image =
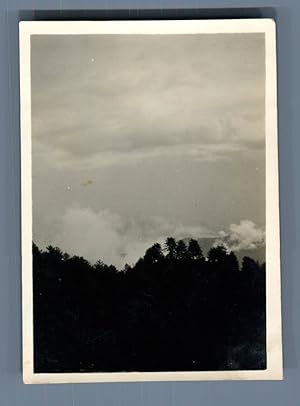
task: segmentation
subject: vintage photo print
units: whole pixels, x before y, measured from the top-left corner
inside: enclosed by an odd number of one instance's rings
[[[22,205],[23,350],[23,375],[25,383],[40,383],[187,380],[282,379],[279,219],[278,184],[275,22],[268,19],[228,20],[65,22],[20,22],[20,39]]]

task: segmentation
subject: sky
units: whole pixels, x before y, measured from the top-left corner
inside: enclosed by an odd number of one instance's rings
[[[136,35],[33,35],[31,41],[33,233],[33,240],[42,248],[55,244],[72,255],[82,255],[93,263],[99,259],[120,268],[126,263],[133,264],[154,241],[162,243],[166,237],[185,238],[215,238],[217,242],[237,251],[243,249],[253,250],[264,245],[265,231],[265,67],[264,35],[248,34]]]

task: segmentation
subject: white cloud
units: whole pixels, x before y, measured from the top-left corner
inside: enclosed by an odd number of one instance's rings
[[[265,246],[265,231],[250,220],[243,220],[238,224],[230,224],[228,231],[221,230],[217,234],[203,226],[188,226],[181,224],[172,224],[160,217],[152,217],[142,220],[126,219],[107,209],[96,212],[90,208],[85,208],[77,206],[66,210],[62,218],[54,220],[56,225],[48,236],[34,235],[35,242],[42,248],[51,245],[57,246],[71,255],[78,255],[84,257],[93,263],[100,259],[105,263],[115,265],[118,269],[122,269],[126,263],[133,264],[141,257],[150,246],[157,242],[163,245],[167,237],[171,236],[177,239],[193,238],[198,239],[208,238],[214,240],[213,246],[223,245],[229,251],[253,250]]]
[[[221,245],[225,246],[228,250],[237,252],[243,250],[253,250],[261,247],[265,245],[265,231],[261,228],[260,228],[253,222],[249,220],[243,220],[238,224],[230,224],[228,232],[222,230],[218,233],[219,237],[215,242],[213,246]]]
[[[126,263],[131,264],[135,263],[153,243],[158,242],[163,244],[167,237],[172,236],[178,239],[183,238],[200,238],[212,236],[211,232],[204,227],[198,226],[197,227],[171,224],[159,217],[152,217],[143,221],[138,221],[130,219],[125,219],[109,210],[101,210],[97,213],[90,208],[73,207],[66,210],[54,235],[48,237],[47,244],[43,244],[38,236],[36,236],[36,242],[43,248],[49,244],[58,246],[69,254],[83,256],[93,263],[100,259],[104,262],[122,268]]]

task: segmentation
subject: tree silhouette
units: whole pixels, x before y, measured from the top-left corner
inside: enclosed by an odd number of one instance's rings
[[[175,253],[177,259],[186,259],[188,254],[187,247],[184,241],[183,240],[179,240],[176,245],[175,251],[176,255]]]
[[[176,240],[172,237],[168,237],[166,240],[165,245],[165,249],[167,252],[167,257],[170,259],[175,259],[176,257],[176,253],[177,247]]]
[[[64,253],[57,247],[50,246],[43,250],[33,243],[33,301],[34,333],[34,370],[39,373],[64,372],[160,371],[215,370],[239,370],[264,369],[266,365],[266,351],[265,264],[261,264],[249,257],[244,257],[240,271],[236,255],[222,247],[211,247],[206,260],[197,241],[192,239],[187,242],[169,237],[164,244],[165,256],[160,243],[153,244],[135,264],[127,265],[121,270],[100,260],[92,266],[85,258]]]
[[[153,246],[147,249],[144,257],[145,261],[151,263],[155,263],[163,259],[164,257],[162,250],[161,245],[157,243],[156,242]]]
[[[61,250],[57,247],[54,247],[50,245],[48,247],[47,245],[48,260],[54,265],[59,264],[63,256],[63,254]]]
[[[243,271],[254,272],[259,270],[260,268],[260,266],[258,262],[249,257],[245,256],[243,259],[242,264],[242,269]]]
[[[236,272],[239,271],[239,265],[238,260],[234,252],[231,252],[227,255],[226,260],[227,269],[232,272]]]
[[[220,262],[218,263],[223,263],[226,259],[227,254],[224,246],[216,246],[218,247],[213,247],[209,250],[208,257],[209,262],[215,263]]]
[[[190,239],[188,247],[188,252],[189,256],[193,259],[199,259],[203,258],[203,254],[201,249],[197,240],[193,239]]]

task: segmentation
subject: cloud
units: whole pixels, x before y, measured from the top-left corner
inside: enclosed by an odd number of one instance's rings
[[[107,166],[132,164],[136,160],[150,159],[154,157],[182,153],[192,159],[208,161],[228,159],[234,151],[247,151],[262,146],[264,138],[264,45],[263,36],[259,34],[222,36],[177,36],[176,41],[168,36],[161,37],[151,36],[118,36],[93,36],[89,38],[80,36],[61,36],[59,40],[52,36],[34,36],[32,44],[32,101],[33,155],[62,166],[72,168],[95,168]]]
[[[167,237],[172,236],[176,239],[207,239],[214,241],[213,246],[223,245],[229,251],[254,250],[265,246],[265,231],[250,220],[243,220],[238,224],[230,224],[228,231],[221,230],[217,233],[202,225],[198,226],[189,226],[182,224],[172,224],[160,217],[153,216],[146,219],[138,220],[131,218],[125,218],[107,209],[96,211],[88,207],[84,208],[78,206],[67,209],[61,218],[51,220],[55,225],[49,234],[50,227],[47,228],[47,236],[42,236],[34,233],[34,241],[42,248],[51,245],[57,246],[71,255],[78,255],[84,257],[93,263],[100,259],[105,263],[115,265],[118,269],[122,269],[126,263],[133,264],[141,257],[150,246],[157,242],[163,245]]]
[[[164,158],[170,157],[173,158],[187,158],[191,161],[214,162],[221,160],[228,160],[233,159],[234,154],[243,152],[241,148],[238,144],[221,143],[201,145],[200,143],[182,144],[171,144],[167,145],[138,148],[126,151],[110,151],[94,152],[86,156],[83,155],[79,160],[69,151],[53,147],[47,147],[42,143],[35,141],[34,154],[34,160],[37,167],[41,161],[45,165],[53,166],[54,162],[57,169],[68,169],[85,170],[98,169],[116,165],[120,166],[127,165],[134,165],[142,162],[147,159]],[[252,152],[245,151],[249,157]]]
[[[225,246],[229,251],[253,250],[265,246],[265,231],[261,228],[260,228],[253,222],[249,220],[243,220],[238,224],[231,224],[227,232],[223,230],[219,231],[217,240],[215,241],[214,246],[221,245]]]
[[[42,119],[42,124],[37,125],[33,119],[34,134],[41,134],[33,139],[33,158],[56,163],[58,167],[65,168],[88,169],[96,169],[108,166],[134,164],[143,160],[169,156],[185,156],[192,160],[211,161],[216,161],[232,159],[234,153],[245,153],[249,156],[259,148],[263,148],[264,138],[263,117],[250,118],[245,114],[238,112],[224,112],[221,117],[204,115],[202,119],[200,112],[188,112],[183,117],[179,110],[174,112],[174,119],[162,105],[159,112],[155,112],[148,102],[147,111],[130,115],[122,120],[104,118],[102,122],[96,121],[92,124],[84,121],[76,126],[61,124],[61,120],[56,120],[54,124]],[[173,104],[178,103],[173,96]],[[47,133],[51,131],[51,136]]]
[[[152,217],[143,221],[139,221],[131,219],[124,219],[119,215],[108,210],[93,211],[91,208],[73,207],[66,210],[62,218],[58,227],[52,236],[47,236],[47,243],[42,241],[41,236],[35,235],[35,241],[43,248],[49,244],[58,246],[69,254],[83,256],[93,263],[100,259],[106,263],[116,265],[120,270],[126,263],[133,264],[145,253],[146,249],[156,242],[163,244],[165,240],[168,236],[172,236],[178,239],[183,238],[197,238],[208,237],[212,235],[210,231],[204,226],[187,226],[180,224],[171,224],[159,217]]]

